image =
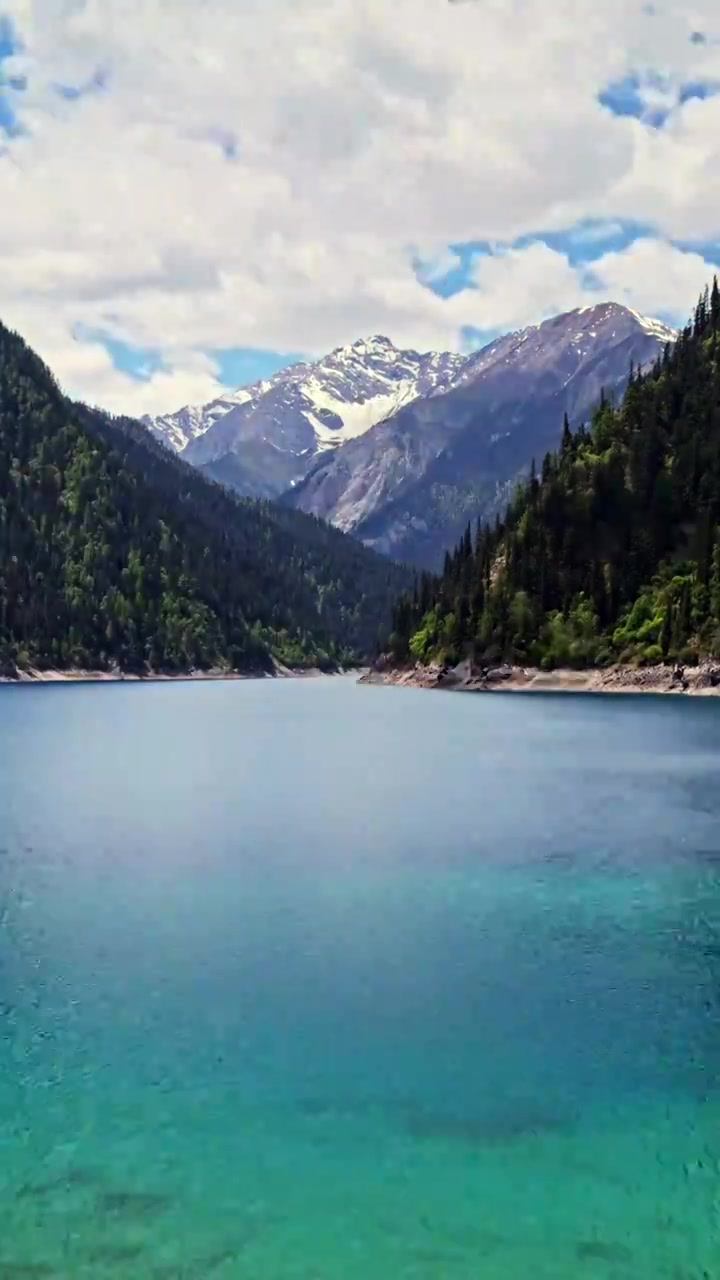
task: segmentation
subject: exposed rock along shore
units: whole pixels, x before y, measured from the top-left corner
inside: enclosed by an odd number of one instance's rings
[[[163,672],[151,671],[140,673],[123,672],[118,669],[102,670],[70,669],[10,668],[6,666],[0,670],[0,684],[55,683],[100,683],[133,682],[138,683],[233,680],[288,678],[314,678],[324,676],[357,676],[359,668],[339,669],[335,671],[326,672],[316,668],[290,668],[274,658],[272,670],[245,671],[230,671],[222,668],[176,672]]]
[[[559,669],[547,672],[537,669],[514,666],[480,667],[466,660],[454,667],[433,663],[400,668],[382,661],[361,677],[361,683],[382,684],[472,692],[519,692],[658,693],[701,695],[720,694],[720,663],[706,661],[693,668],[662,664],[644,667],[625,665],[581,670]]]

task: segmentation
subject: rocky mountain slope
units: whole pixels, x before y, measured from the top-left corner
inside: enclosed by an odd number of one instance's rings
[[[392,557],[434,567],[468,521],[502,508],[513,484],[528,473],[532,457],[539,459],[559,442],[565,412],[574,426],[587,419],[603,394],[618,399],[627,382],[630,365],[651,365],[676,334],[664,325],[617,304],[609,303],[573,311],[501,338],[462,362],[449,385],[438,386],[404,406],[359,438],[346,443],[320,459],[286,499],[298,508],[322,517]]]
[[[174,414],[144,420],[156,436],[182,454],[185,459],[247,496],[276,497],[299,482],[320,458],[347,441],[362,437],[371,427],[417,397],[449,385],[464,363],[464,357],[448,353],[424,353],[398,350],[386,337],[379,335],[336,350],[318,362],[296,364],[263,381],[228,394],[201,408],[187,407]]]
[[[203,434],[217,421],[225,416],[235,408],[249,401],[254,394],[261,395],[269,386],[269,382],[258,382],[253,388],[240,388],[234,391],[230,391],[205,405],[199,406],[187,406],[175,412],[155,417],[146,414],[140,421],[151,430],[156,437],[180,454],[190,442]]]

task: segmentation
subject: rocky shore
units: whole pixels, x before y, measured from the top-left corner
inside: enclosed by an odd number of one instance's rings
[[[106,670],[25,668],[3,668],[0,672],[0,684],[57,683],[108,683],[125,682],[138,683],[233,680],[288,678],[315,678],[323,676],[357,676],[358,668],[326,672],[316,668],[290,668],[274,658],[272,670],[261,670],[241,672],[221,668],[180,672],[168,672],[150,671],[143,673],[132,673],[114,669]]]
[[[466,660],[454,667],[438,664],[416,665],[402,669],[381,661],[361,678],[361,683],[395,685],[469,692],[549,692],[682,694],[697,695],[720,694],[720,663],[704,662],[695,667],[683,667],[663,664],[641,667],[622,665],[582,670],[558,669],[547,672],[536,669],[513,666],[479,667]]]

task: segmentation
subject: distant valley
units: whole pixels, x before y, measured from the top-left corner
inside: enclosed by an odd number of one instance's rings
[[[627,384],[630,367],[651,365],[676,335],[670,328],[618,304],[608,303],[570,312],[501,338],[471,355],[400,351],[384,335],[358,341],[316,362],[295,365],[262,382],[224,395],[210,404],[144,420],[156,436],[210,476],[246,496],[272,498],[322,518],[395,559],[435,568],[468,520],[491,517],[503,508],[514,483],[526,476],[532,463],[558,444],[565,413],[574,427],[587,419],[603,394],[617,400]]]

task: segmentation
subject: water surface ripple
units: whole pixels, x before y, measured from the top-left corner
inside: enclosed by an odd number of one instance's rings
[[[339,679],[319,681],[0,688],[0,1280],[511,1280],[720,1280],[720,707],[712,700],[523,695],[475,697],[358,686]]]

